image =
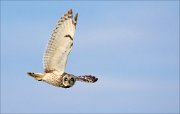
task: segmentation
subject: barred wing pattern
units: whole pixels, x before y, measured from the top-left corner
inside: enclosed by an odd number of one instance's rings
[[[75,15],[74,20],[73,17],[72,9],[71,9],[66,13],[64,14],[58,22],[54,30],[48,43],[47,50],[46,48],[43,60],[43,65],[46,73],[49,72],[56,70],[57,71],[61,74],[65,71],[66,64],[68,56],[72,48],[73,43],[73,39],[76,27],[77,20],[78,14]]]

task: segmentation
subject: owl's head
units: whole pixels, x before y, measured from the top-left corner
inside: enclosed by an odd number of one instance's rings
[[[75,83],[76,80],[75,79],[73,76],[67,74],[67,75],[64,76],[62,81],[64,86],[64,88],[68,88],[72,87]]]

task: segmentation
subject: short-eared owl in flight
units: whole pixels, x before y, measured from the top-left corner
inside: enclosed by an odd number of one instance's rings
[[[44,72],[45,73],[38,73],[28,72],[27,74],[39,81],[43,81],[49,84],[59,87],[65,88],[69,88],[73,86],[74,85],[76,81],[88,82],[93,83],[97,81],[99,79],[91,75],[76,76],[65,72],[65,68],[68,56],[72,48],[73,44],[74,35],[77,23],[78,14],[77,13],[73,19],[73,16],[72,9],[71,9],[61,17],[54,29],[50,39],[48,43],[47,49],[45,51],[43,60]]]

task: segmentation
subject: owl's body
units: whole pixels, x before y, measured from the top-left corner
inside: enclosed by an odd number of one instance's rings
[[[47,83],[58,87],[67,88],[72,87],[75,83],[76,81],[89,82],[93,83],[97,81],[98,80],[96,77],[89,75],[80,76],[76,76],[71,74],[65,73],[65,68],[68,56],[72,48],[73,44],[73,40],[76,27],[78,14],[75,15],[74,20],[73,18],[73,14],[71,9],[67,12],[69,13],[65,13],[58,22],[54,30],[48,43],[48,45],[44,55],[43,62],[45,72],[43,73],[36,73],[28,72],[28,76],[29,75],[33,77],[37,80],[39,81],[43,81]]]
[[[64,75],[61,75],[57,73],[45,73],[44,77],[42,78],[42,82],[43,81],[49,84],[59,87],[64,87],[63,82],[62,84]]]
[[[54,72],[46,73],[27,73],[30,75],[35,78],[35,79],[39,81],[43,81],[51,85],[59,87],[68,88],[74,85],[76,81],[76,77],[74,75],[66,73],[60,74],[56,71],[52,71]],[[66,82],[65,80],[66,78]]]

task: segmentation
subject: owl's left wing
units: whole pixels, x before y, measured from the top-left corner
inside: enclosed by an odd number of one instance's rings
[[[50,72],[55,70],[59,72],[59,73],[63,73],[65,70],[65,68],[68,56],[72,48],[73,43],[73,39],[75,31],[77,20],[78,15],[76,14],[73,20],[73,14],[71,9],[67,12],[69,13],[65,13],[58,22],[54,30],[53,31],[52,35],[48,43],[48,45],[44,55],[43,65],[45,70],[45,72]]]
[[[99,79],[94,76],[90,75],[82,75],[84,76],[79,76],[75,77],[76,81],[86,82],[91,83],[93,83],[97,81]]]

